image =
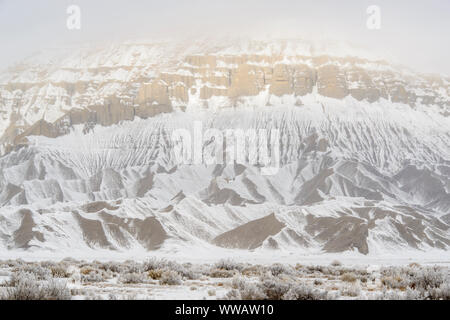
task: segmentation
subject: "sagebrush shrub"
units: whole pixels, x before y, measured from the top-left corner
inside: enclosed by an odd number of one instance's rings
[[[136,273],[132,272],[133,273],[128,273],[122,274],[119,278],[119,282],[123,283],[124,284],[136,284],[145,282],[146,279],[145,278],[144,274],[140,273]]]
[[[148,277],[154,280],[159,280],[161,278],[163,271],[164,270],[157,269],[155,270],[149,270],[147,274],[148,274]]]
[[[161,276],[160,280],[159,280],[161,285],[179,285],[183,282],[182,281],[180,274],[178,272],[171,270],[167,270],[169,271],[164,271]]]
[[[11,287],[6,290],[6,295],[2,297],[2,299],[9,300],[67,300],[71,299],[71,294],[64,281],[60,281],[53,279],[45,281],[39,281],[37,276],[34,274],[26,272],[21,272],[13,276],[15,277],[10,282]]]
[[[148,259],[143,263],[143,271],[147,271],[145,272],[152,270],[165,269],[169,267],[172,263],[164,259],[160,259],[154,258],[153,257]]]
[[[290,288],[283,296],[284,301],[285,300],[327,300],[327,293],[328,292],[316,289],[308,284],[303,283],[301,284],[296,284],[290,287]]]
[[[83,283],[87,283],[104,282],[105,280],[101,272],[90,272],[86,274],[81,274],[81,282]]]
[[[290,285],[279,280],[281,279],[278,278],[267,278],[260,283],[260,286],[265,295],[268,300],[281,300],[285,294],[289,291],[290,287]]]
[[[70,277],[70,274],[65,267],[58,265],[57,265],[50,267],[50,269],[51,273],[54,278],[66,278]]]
[[[356,282],[357,278],[358,279],[356,275],[354,273],[348,272],[346,273],[345,273],[341,276],[341,280],[345,282]]]
[[[37,278],[37,280],[47,280],[51,278],[52,277],[50,269],[42,267],[42,266],[32,263],[34,264],[29,264],[22,267],[20,270],[26,273],[30,273],[34,274]]]
[[[229,259],[223,259],[219,261],[213,266],[217,269],[221,269],[231,271],[235,270],[240,271],[244,268],[244,265],[240,263],[234,262],[233,260]]]
[[[445,278],[443,273],[441,269],[436,267],[429,267],[427,268],[420,269],[414,273],[410,280],[410,287],[418,290],[422,290],[427,291],[435,288],[439,288],[444,282]]]
[[[429,298],[433,300],[450,300],[450,282],[449,284],[448,282],[443,284],[438,288],[434,288],[430,290],[429,294]]]
[[[286,274],[288,275],[292,274],[292,268],[289,267],[278,263],[272,265],[268,268],[272,275],[274,276],[278,276],[282,274]]]

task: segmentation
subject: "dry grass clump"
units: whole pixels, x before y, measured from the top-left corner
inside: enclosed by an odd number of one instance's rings
[[[443,284],[438,288],[434,288],[430,290],[429,294],[429,298],[433,300],[450,300],[450,282],[449,284],[448,282]]]
[[[437,267],[430,267],[426,268],[422,268],[417,271],[412,273],[412,276],[410,276],[410,282],[409,286],[414,289],[426,291],[439,288],[444,284],[445,278],[444,274],[441,268]]]
[[[248,281],[241,277],[234,277],[232,281],[232,290],[228,292],[225,298],[235,300],[316,300],[327,299],[327,295],[326,291],[316,289],[305,283],[299,284],[276,277],[271,276],[267,278],[262,278],[257,282]]]
[[[383,286],[389,289],[395,289],[404,290],[408,287],[409,283],[407,279],[401,276],[385,276],[381,278],[381,282]]]
[[[80,270],[81,279],[80,279],[82,283],[90,283],[103,282],[107,280],[110,276],[109,274],[99,269],[95,269],[94,267],[90,266],[83,266]]]
[[[54,278],[69,278],[71,275],[64,266],[59,265],[55,265],[51,267],[50,268],[51,273]]]
[[[80,274],[85,275],[87,275],[94,272],[94,273],[96,272],[92,267],[88,266],[83,266],[80,270]]]
[[[270,278],[261,279],[260,286],[261,288],[268,300],[282,300],[285,294],[290,290],[292,284],[281,281],[279,278],[272,277],[268,277]]]
[[[164,271],[160,269],[156,269],[154,270],[149,270],[147,274],[149,278],[153,279],[154,280],[159,280],[161,278],[162,274]]]
[[[324,281],[323,283],[323,280],[317,279],[314,280],[314,285],[317,286],[323,285]]]
[[[142,273],[146,271],[143,265],[144,264],[137,263],[133,261],[127,260],[122,264],[123,268],[121,271],[121,273]]]
[[[404,300],[407,298],[396,291],[389,290],[383,289],[383,291],[379,294],[374,297],[375,300]],[[410,299],[413,300],[415,299]]]
[[[325,300],[329,299],[328,293],[325,291],[316,289],[309,285],[304,283],[300,284],[296,284],[291,287],[287,293],[283,295],[283,300]]]
[[[261,288],[259,287],[254,283],[248,283],[244,287],[237,290],[238,289],[233,289],[226,294],[225,299],[230,300],[266,300],[267,298]]]
[[[408,267],[411,268],[421,268],[421,265],[416,262],[413,262],[409,264]]]
[[[147,272],[151,270],[162,270],[167,269],[171,267],[176,263],[172,262],[171,262],[165,259],[160,259],[154,258],[152,257],[143,263],[143,271],[145,271]]]
[[[234,278],[209,286],[204,293],[208,298],[216,295],[216,289],[231,284],[232,289],[223,298],[230,299],[261,300],[318,300],[342,297],[398,300],[396,299],[421,300],[450,300],[450,276],[444,267],[424,267],[414,263],[406,267],[385,267],[370,273],[365,269],[356,267],[348,268],[334,261],[328,266],[308,266],[296,265],[294,269],[291,265],[277,263],[267,266],[238,263],[228,259],[221,260],[214,264],[203,264],[179,263],[162,259],[150,258],[142,264],[134,261],[118,262],[81,262],[69,259],[59,262],[44,261],[40,262],[27,262],[19,260],[0,261],[0,275],[10,278],[1,285],[1,299],[70,299],[72,295],[82,296],[88,299],[104,299],[111,291],[109,287],[116,284],[123,292],[112,294],[116,298],[121,299],[131,292],[145,288],[146,286],[133,286],[133,284],[162,285],[182,285],[184,280],[202,280],[214,282],[211,278]],[[67,278],[76,285],[91,283],[88,290],[74,289],[70,293],[63,278]],[[200,289],[194,283],[190,284],[185,283],[190,290]],[[111,278],[115,280],[108,284],[95,284],[105,282]]]
[[[123,264],[119,263],[111,262],[106,262],[108,263],[103,263],[98,266],[99,269],[107,272],[118,273],[124,273],[126,268]]]

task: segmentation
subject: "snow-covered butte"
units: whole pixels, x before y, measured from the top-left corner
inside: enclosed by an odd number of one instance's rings
[[[229,40],[224,41],[162,42],[123,43],[115,45],[43,52],[0,74],[0,251],[16,251],[107,250],[119,252],[134,250],[169,252],[191,247],[212,248],[223,247],[236,250],[281,250],[310,253],[355,251],[365,255],[409,251],[439,250],[448,255],[450,244],[450,121],[449,77],[435,75],[423,75],[337,43],[326,44],[300,40]],[[262,175],[259,167],[249,163],[183,164],[175,161],[172,130],[182,128],[190,130],[200,120],[204,127],[224,132],[229,129],[280,130],[279,167],[274,175]],[[214,153],[212,140],[202,141],[204,153]]]

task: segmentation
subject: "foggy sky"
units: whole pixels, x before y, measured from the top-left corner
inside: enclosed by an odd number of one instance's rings
[[[224,0],[220,1],[212,0],[56,0],[0,0],[0,69],[5,67],[40,49],[50,47],[81,44],[86,42],[111,41],[138,38],[154,38],[194,36],[206,34],[264,36],[268,35],[281,38],[304,37],[313,38],[317,37],[348,41],[396,58],[400,62],[419,71],[450,74],[450,0],[418,0],[414,1],[398,0],[393,1],[385,0],[320,0],[312,1],[290,0]],[[79,5],[81,9],[81,31],[69,31],[66,27],[67,7],[73,4]],[[370,5],[378,5],[381,9],[381,30],[366,29],[367,14],[365,9]]]

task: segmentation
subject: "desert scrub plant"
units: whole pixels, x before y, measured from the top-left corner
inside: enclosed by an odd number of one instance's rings
[[[45,268],[39,265],[40,264],[36,264],[32,263],[34,264],[29,264],[22,267],[19,270],[26,273],[31,273],[35,275],[38,281],[39,280],[47,280],[51,278],[52,277],[50,269]]]
[[[44,282],[43,287],[45,300],[70,300],[71,298],[71,294],[69,289],[68,289],[65,281],[54,279],[50,279],[50,281]]]
[[[168,261],[164,259],[160,259],[154,258],[153,257],[148,259],[143,263],[143,271],[147,272],[151,270],[156,270],[160,269],[161,270],[169,268],[173,263]]]
[[[328,299],[328,295],[326,291],[313,288],[313,287],[305,283],[297,284],[292,285],[288,291],[283,295],[283,300],[324,300]]]
[[[287,266],[277,263],[274,264],[268,267],[268,269],[273,276],[278,276],[282,274],[284,274],[291,275],[293,272],[292,268],[289,266]]]
[[[281,300],[285,294],[289,291],[291,287],[289,283],[285,283],[283,282],[278,278],[270,277],[272,278],[267,278],[260,283],[260,286],[266,297],[266,299],[271,300]]]
[[[91,273],[96,273],[96,270],[89,266],[82,266],[80,269],[80,273],[83,275],[87,275]]]
[[[234,276],[236,272],[222,269],[214,269],[210,271],[209,276],[212,278],[230,278]]]
[[[423,268],[413,273],[413,274],[410,278],[409,286],[414,289],[421,291],[428,291],[433,289],[438,288],[444,283],[445,279],[444,273],[441,268],[437,267],[429,267],[427,268]]]
[[[429,295],[429,299],[434,300],[450,300],[450,282],[449,284],[448,282],[443,284],[438,288],[434,288],[430,290]]]
[[[20,259],[12,260],[10,259],[3,262],[5,264],[9,267],[12,268],[19,268],[27,264],[26,263],[24,260]]]
[[[140,273],[124,273],[126,274],[121,274],[118,281],[124,284],[135,284],[144,283],[146,280],[144,274]]]
[[[240,297],[236,299],[251,300],[316,300],[327,299],[327,291],[315,289],[311,286],[304,284],[299,285],[291,282],[286,282],[277,277],[270,276],[265,279],[260,279],[260,282],[251,282],[237,276],[233,278],[231,285],[233,289],[227,294],[226,298],[230,299]]]
[[[356,282],[357,278],[358,279],[356,275],[355,274],[351,272],[348,272],[341,275],[341,280],[345,282]]]
[[[216,269],[220,269],[229,271],[238,270],[236,271],[241,271],[243,270],[245,266],[243,264],[232,261],[234,260],[228,259],[221,259],[223,260],[219,260],[214,266]]]
[[[361,289],[359,285],[355,283],[352,284],[343,286],[340,291],[341,296],[358,297],[361,293]]]
[[[153,270],[149,270],[147,273],[148,277],[154,280],[159,280],[161,277],[163,272],[164,271],[160,269],[157,269]]]
[[[51,266],[50,269],[51,273],[54,278],[69,278],[71,274],[69,272],[68,273],[66,268],[60,265],[53,265],[55,266]]]
[[[103,276],[102,272],[93,271],[85,274],[81,273],[81,282],[84,283],[90,283],[103,282],[106,280]]]
[[[177,272],[172,270],[168,270],[163,272],[159,281],[161,285],[179,285],[183,282],[182,281],[180,274]]]
[[[15,276],[15,280],[10,283],[14,285],[8,289],[7,287],[6,294],[1,298],[7,300],[68,300],[72,298],[69,290],[67,287],[65,282],[52,279],[45,281],[39,281],[36,275],[31,273],[21,272]]]
[[[254,266],[249,266],[242,269],[241,274],[248,277],[259,276],[263,274],[266,270],[263,266],[259,265],[252,265]]]

